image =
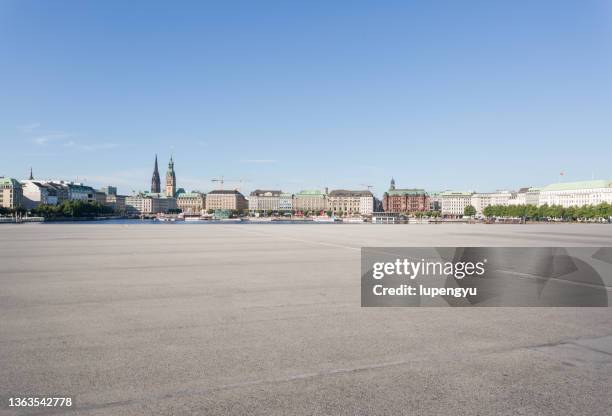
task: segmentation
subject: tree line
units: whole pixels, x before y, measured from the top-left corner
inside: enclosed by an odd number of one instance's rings
[[[114,213],[113,207],[103,205],[97,202],[90,202],[75,200],[71,201],[64,201],[60,204],[56,205],[50,205],[42,204],[30,211],[32,215],[48,218],[70,217],[74,218],[81,217],[92,217],[110,215]]]
[[[612,204],[603,202],[597,205],[589,205],[573,207],[564,207],[560,205],[549,205],[545,204],[540,206],[530,205],[491,205],[484,208],[483,215],[490,218],[492,217],[507,218],[511,217],[518,218],[523,218],[533,220],[560,219],[567,221],[573,221],[581,219],[608,219],[612,217]]]

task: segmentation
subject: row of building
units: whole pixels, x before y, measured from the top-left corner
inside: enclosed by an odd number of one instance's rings
[[[32,209],[41,204],[53,205],[75,200],[98,203],[110,206],[119,214],[144,215],[162,213],[178,209],[185,213],[196,215],[205,211],[226,210],[236,211],[304,213],[317,214],[328,211],[336,215],[354,215],[369,216],[376,212],[403,214],[432,211],[438,211],[443,216],[451,217],[462,216],[466,207],[472,205],[476,210],[477,215],[481,215],[486,207],[492,205],[560,205],[564,207],[594,205],[604,202],[612,203],[612,181],[604,180],[558,183],[539,188],[531,187],[513,191],[504,190],[488,193],[449,191],[430,193],[418,188],[396,188],[395,180],[391,179],[390,187],[383,195],[381,202],[368,190],[304,190],[295,194],[274,190],[254,190],[247,198],[237,190],[214,190],[208,193],[196,192],[186,192],[177,186],[173,158],[169,161],[164,192],[162,192],[156,155],[150,192],[142,192],[127,196],[118,194],[115,187],[109,186],[97,190],[81,183],[58,181],[35,180],[31,170],[29,179],[21,181],[11,178],[0,178],[0,206],[10,208],[21,207]]]
[[[446,191],[432,196],[440,206],[441,216],[458,216],[463,215],[465,208],[470,205],[474,207],[478,216],[482,215],[484,210],[487,206],[498,205],[504,206],[519,205],[549,206],[556,205],[566,208],[607,203],[612,204],[612,180],[592,180],[585,181],[558,183],[552,184],[542,187],[525,187],[515,192],[505,190],[488,193],[468,192]]]

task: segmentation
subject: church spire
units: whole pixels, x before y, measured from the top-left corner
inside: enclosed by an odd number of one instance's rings
[[[174,168],[174,163],[172,155],[171,155],[166,174],[166,196],[171,197],[176,197],[176,178]]]
[[[395,190],[395,181],[393,177],[391,180],[390,186],[390,190]]]
[[[29,180],[34,180],[33,174],[32,167],[30,169],[30,173]]]
[[[157,155],[155,155],[154,171],[152,176],[151,185],[151,192],[153,193],[157,193],[161,192],[160,178],[159,174],[158,167]]]

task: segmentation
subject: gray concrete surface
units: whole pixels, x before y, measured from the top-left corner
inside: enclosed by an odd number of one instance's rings
[[[0,414],[52,414],[49,410],[16,411],[6,407],[6,396],[70,395],[76,398],[76,408],[70,415],[212,415],[235,414],[279,415],[300,414],[335,415],[398,414],[609,415],[612,404],[612,309],[608,308],[360,308],[360,246],[496,245],[501,246],[612,246],[612,226],[602,225],[251,225],[194,225],[26,224],[0,226],[0,394],[4,402]]]

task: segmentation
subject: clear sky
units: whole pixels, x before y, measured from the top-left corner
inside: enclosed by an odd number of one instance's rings
[[[243,179],[242,191],[263,188],[291,191],[313,188],[363,188],[368,183],[379,196],[394,176],[398,187],[423,187],[431,191],[450,189],[487,191],[556,182],[562,170],[565,180],[612,178],[612,0],[379,2],[281,1],[174,2],[132,1],[1,1],[0,6],[0,175],[26,178],[31,165],[37,178],[85,179],[90,186],[117,185],[123,193],[149,188],[155,152],[159,155],[162,181],[171,152],[174,156],[179,188],[211,190],[211,178]]]

